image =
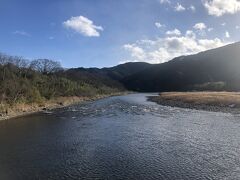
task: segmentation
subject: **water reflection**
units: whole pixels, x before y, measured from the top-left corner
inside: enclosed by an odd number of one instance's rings
[[[57,110],[50,113],[39,113],[27,117],[6,121],[0,123],[0,179],[91,179],[215,179],[240,179],[240,120],[238,115],[200,111],[185,109],[165,107],[146,101],[146,94],[135,94],[126,96],[109,98],[95,102],[88,103]]]

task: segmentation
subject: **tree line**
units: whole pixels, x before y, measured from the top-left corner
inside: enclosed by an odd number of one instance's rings
[[[11,56],[4,54],[0,53],[0,105],[6,104],[10,106],[19,103],[40,103],[46,100],[49,100],[56,97],[65,96],[94,96],[98,94],[105,94],[117,91],[119,90],[117,88],[109,87],[104,85],[96,86],[92,83],[88,83],[88,81],[79,80],[75,80],[68,77],[63,74],[67,71],[62,68],[61,64],[57,61],[46,59],[37,59],[31,61],[18,56]]]

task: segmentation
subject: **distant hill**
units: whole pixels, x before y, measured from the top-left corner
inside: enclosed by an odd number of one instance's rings
[[[173,91],[196,90],[240,90],[240,42],[232,44],[219,48],[210,50],[194,55],[178,57],[168,62],[161,64],[154,65],[142,71],[133,74],[124,78],[120,81],[129,89],[132,90],[145,92],[162,91]]]
[[[84,82],[90,84],[91,84],[96,87],[100,87],[104,85],[113,88],[117,88],[122,90],[126,88],[124,86],[121,82],[121,80],[127,77],[144,70],[153,66],[153,65],[146,63],[140,62],[136,62],[138,63],[129,63],[123,64],[109,68],[101,68],[103,69],[95,68],[74,68],[59,72],[59,75],[75,81]]]
[[[195,55],[185,56],[178,57],[168,62],[154,65],[141,62],[122,64],[114,67],[106,68],[76,68],[64,70],[58,62],[46,59],[42,59],[31,61],[25,60],[20,57],[4,55],[0,53],[0,104],[33,103],[51,99],[58,97],[79,96],[81,97],[85,96],[89,97],[128,90],[143,92],[176,91],[210,90],[219,91],[240,91],[240,43],[235,43],[223,47],[199,53]]]
[[[102,70],[107,72],[107,75],[113,79],[117,80],[121,80],[120,81],[125,78],[134,74],[142,71],[154,66],[154,65],[143,62],[128,62],[130,63],[121,64],[117,66],[115,66],[111,68],[103,68]]]
[[[99,68],[79,68],[71,69],[61,72],[61,76],[62,76],[75,81],[84,82],[92,85],[97,88],[104,86],[123,90],[125,89],[142,92],[174,91],[201,90],[210,90],[219,91],[224,90],[233,91],[240,90],[240,43],[235,43],[219,48],[210,50],[193,55],[177,57],[168,62],[160,64],[151,64],[140,62],[122,64],[114,67],[98,69]]]

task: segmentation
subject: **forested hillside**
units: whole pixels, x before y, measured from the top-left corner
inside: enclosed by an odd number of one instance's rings
[[[85,97],[93,97],[97,95],[107,94],[125,90],[124,88],[116,82],[112,82],[108,83],[108,80],[99,78],[95,82],[91,81],[90,75],[84,78],[75,79],[65,75],[66,70],[64,70],[58,62],[46,59],[41,59],[30,61],[24,59],[20,57],[4,55],[5,54],[0,54],[0,111],[4,111],[6,106],[11,106],[18,103],[38,103],[58,97],[78,96]]]
[[[120,64],[120,65],[108,68],[101,68],[103,69],[95,68],[74,68],[63,71],[58,71],[57,75],[58,74],[63,77],[70,79],[74,81],[82,82],[86,82],[93,85],[93,86],[98,87],[105,86],[115,88],[122,90],[124,90],[125,89],[124,84],[120,81],[125,78],[134,74],[142,71],[148,68],[154,66],[152,65],[147,63],[139,62],[135,62],[137,63],[132,63]]]
[[[122,81],[127,88],[132,90],[146,92],[173,91],[211,90],[216,91],[240,91],[240,43],[234,43],[220,48],[214,49],[207,51],[194,55],[178,57],[168,62],[161,64],[154,65],[151,67],[142,71],[129,76],[123,79]]]

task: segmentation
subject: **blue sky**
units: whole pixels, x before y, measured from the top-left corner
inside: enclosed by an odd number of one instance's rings
[[[174,57],[186,54],[192,54],[240,40],[240,2],[236,0],[120,0],[20,0],[0,0],[0,19],[1,23],[0,34],[0,52],[12,55],[16,55],[31,59],[40,58],[47,58],[60,61],[64,67],[98,67],[111,66],[130,61],[143,61],[151,63],[159,63],[167,61]]]

